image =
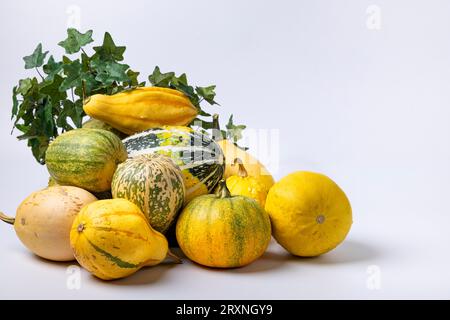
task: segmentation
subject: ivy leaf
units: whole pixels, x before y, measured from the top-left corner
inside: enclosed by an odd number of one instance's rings
[[[204,87],[196,87],[196,93],[205,100],[211,105],[213,105],[218,104],[218,103],[214,101],[214,99],[216,95],[215,90],[216,86],[214,85],[210,85],[212,86]]]
[[[94,56],[94,59],[98,57],[103,60],[110,61],[121,61],[125,58],[123,58],[124,51],[125,53],[126,47],[124,46],[116,46],[111,36],[108,32],[105,32],[105,33],[102,46],[93,47],[93,48],[96,53]]]
[[[13,105],[11,115],[11,120],[17,115],[19,103],[17,97],[18,92],[17,91],[17,86],[15,86],[14,88],[13,86],[12,95]]]
[[[66,53],[69,54],[73,54],[79,52],[82,47],[92,42],[93,42],[92,35],[93,31],[89,30],[85,33],[84,34],[73,28],[69,28],[68,30],[67,28],[67,38],[63,41],[59,42],[58,45],[64,48]]]
[[[44,65],[43,66],[43,70],[47,75],[46,81],[47,80],[48,80],[52,81],[55,75],[59,74],[62,71],[63,67],[63,63],[61,62],[55,62],[54,58],[55,57],[51,56],[50,57],[46,64]]]
[[[244,125],[235,125],[233,122],[233,115],[231,115],[228,122],[226,126],[227,132],[227,138],[235,143],[241,139],[242,139],[242,134],[243,130],[247,127]]]
[[[132,87],[136,87],[141,86],[141,83],[139,83],[138,77],[140,74],[140,72],[138,72],[134,71],[130,69],[127,71],[127,75],[129,79],[129,80],[124,83],[125,86]],[[145,82],[142,84],[145,85]]]
[[[172,80],[175,76],[175,72],[162,73],[161,74],[160,69],[157,65],[152,73],[153,74],[148,77],[149,81],[153,86],[162,87],[169,87]]]
[[[76,60],[72,62],[64,65],[63,69],[66,76],[59,89],[62,93],[74,87],[80,86],[82,78],[81,77],[81,72],[82,66],[79,60]]]
[[[41,88],[40,92],[43,94],[48,95],[55,104],[59,104],[59,101],[63,100],[67,98],[67,94],[66,91],[61,91],[59,90],[64,80],[60,75],[55,75],[52,81],[48,81],[44,82]]]
[[[40,42],[32,54],[28,56],[23,57],[23,59],[25,63],[25,69],[30,69],[40,67],[43,65],[44,61],[45,58],[48,53],[48,51],[44,52],[42,52],[42,45]]]
[[[23,79],[19,80],[19,85],[17,91],[19,93],[25,96],[32,87],[32,79],[30,78],[26,78],[28,79]]]
[[[105,86],[109,86],[116,82],[122,82],[131,81],[127,73],[129,66],[125,64],[121,64],[113,61],[104,62],[100,60],[93,60],[92,66],[97,70],[97,75],[94,79],[100,82]]]

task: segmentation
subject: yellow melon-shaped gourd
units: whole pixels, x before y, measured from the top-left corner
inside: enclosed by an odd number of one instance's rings
[[[287,250],[291,253],[298,256],[316,256],[332,250],[344,240],[348,233],[352,224],[352,210],[348,198],[339,186],[327,176],[317,173],[302,171],[298,171],[284,177],[271,188],[267,196],[265,208],[271,219],[274,238]]]

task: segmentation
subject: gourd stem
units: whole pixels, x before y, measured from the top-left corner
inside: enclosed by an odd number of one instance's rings
[[[224,181],[223,179],[219,181],[219,193],[218,193],[220,198],[223,199],[223,198],[227,198],[231,197],[231,195],[226,185],[225,179]]]
[[[16,218],[9,217],[2,212],[0,212],[0,220],[4,221],[4,222],[9,224],[14,225],[15,219]]]
[[[184,262],[180,259],[182,258],[180,258],[169,250],[168,251],[167,256],[168,256],[173,259],[176,264],[181,264]]]
[[[214,114],[213,117],[212,130],[212,134],[213,140],[218,141],[224,140],[224,138],[221,131],[219,121],[219,116],[218,114]]]
[[[239,166],[238,175],[243,178],[247,177],[248,175],[248,173],[243,164],[241,159],[239,158],[235,158],[234,161],[233,165],[237,165],[236,164]]]

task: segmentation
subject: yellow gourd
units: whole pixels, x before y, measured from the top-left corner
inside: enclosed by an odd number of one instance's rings
[[[71,261],[75,259],[71,248],[69,236],[73,221],[82,207],[97,200],[95,196],[85,190],[71,186],[59,186],[55,185],[30,194],[20,205],[17,209],[15,218],[11,218],[0,212],[0,219],[14,226],[15,231],[18,237],[25,246],[35,254],[43,258],[54,261]]]
[[[231,268],[244,266],[258,259],[265,251],[269,244],[271,237],[271,227],[268,215],[255,200],[244,196],[231,196],[223,179],[219,184],[219,190],[218,194],[203,195],[195,198],[184,208],[177,221],[176,230],[176,236],[179,246],[187,257],[199,264],[211,267],[224,268]]]
[[[238,175],[239,167],[234,165],[234,159],[239,158],[245,166],[248,175],[255,177],[259,177],[261,181],[265,184],[268,190],[275,182],[272,176],[265,166],[250,154],[244,150],[236,146],[233,142],[223,138],[221,134],[218,116],[216,113],[213,117],[213,127],[216,133],[215,138],[216,143],[220,146],[225,156],[225,163],[226,163],[224,175],[225,179],[234,175]]]
[[[100,120],[110,125],[116,129],[129,135],[149,129],[166,125],[182,126],[187,125],[197,116],[198,112],[197,108],[192,104],[188,97],[181,92],[173,89],[156,87],[142,87],[129,91],[125,91],[111,96],[98,94],[87,98],[83,107],[85,112],[94,119]]]
[[[293,255],[308,257],[321,255],[335,248],[345,239],[352,225],[352,211],[350,203],[343,190],[333,181],[325,175],[312,172],[299,171],[290,174],[283,178],[272,187],[267,196],[265,208],[270,217],[273,229],[273,235],[277,242]]]
[[[143,213],[136,205],[125,199],[114,199],[112,200],[100,200],[83,207],[73,223],[70,235],[71,244],[75,257],[80,265],[99,278],[105,280],[109,280],[121,278],[131,275],[143,267],[156,265],[163,261],[167,255],[173,256],[168,249],[168,243],[165,237],[151,227]]]
[[[232,195],[240,195],[249,197],[254,199],[264,208],[267,195],[269,190],[266,185],[261,176],[257,177],[249,176],[245,167],[240,159],[236,158],[233,165],[238,166],[238,174],[230,176],[226,179],[226,183],[227,187]]]

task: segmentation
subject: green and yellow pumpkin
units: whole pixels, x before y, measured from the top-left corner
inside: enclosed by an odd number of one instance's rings
[[[69,131],[62,134],[55,139],[50,145],[46,153],[46,165],[53,182],[59,185],[64,185],[75,186],[93,192],[102,192],[110,190],[112,178],[118,164],[127,159],[127,152],[121,140],[114,134],[108,131],[100,129],[89,129],[84,128]]]
[[[112,183],[112,194],[113,198],[121,198],[129,200],[138,206],[143,212],[154,229],[162,233],[166,232],[176,217],[183,204],[185,195],[185,190],[183,182],[183,177],[180,170],[169,157],[158,154],[147,154],[130,159],[119,165],[114,175]]]
[[[269,244],[271,237],[271,227],[268,215],[255,200],[244,196],[231,196],[223,180],[219,185],[221,194],[212,194],[200,196],[194,199],[184,208],[177,221],[176,228],[176,235],[179,246],[187,257],[196,263],[210,267],[229,268],[244,266],[259,258],[265,251]]]
[[[125,139],[123,141],[130,158],[145,154],[151,154],[156,153],[168,156],[181,168],[184,178],[184,182],[186,190],[186,203],[197,196],[210,193],[223,175],[225,168],[224,156],[220,147],[209,137],[190,128],[181,126],[164,126],[166,127],[152,129],[136,134]]]

